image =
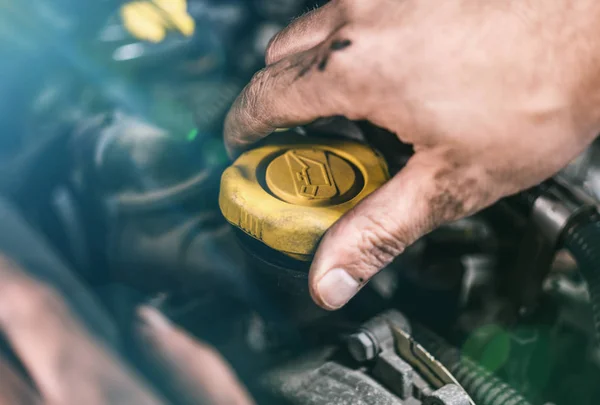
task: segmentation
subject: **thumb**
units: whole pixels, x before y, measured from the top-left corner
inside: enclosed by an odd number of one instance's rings
[[[383,186],[364,200],[333,225],[321,241],[310,270],[309,283],[311,294],[316,303],[328,310],[335,310],[346,304],[366,282],[388,264],[410,244],[442,223],[460,218],[486,205],[489,199],[489,193],[484,192],[484,175],[473,168],[450,161],[448,151],[429,150],[414,155],[404,169]]]

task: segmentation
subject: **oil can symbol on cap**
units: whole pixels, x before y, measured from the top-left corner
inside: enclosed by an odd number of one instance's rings
[[[310,198],[327,199],[334,197],[337,193],[337,189],[324,151],[314,150],[316,156],[310,157],[301,155],[297,150],[291,150],[285,153],[285,157],[292,175],[297,195]]]
[[[340,198],[347,200],[353,197],[360,188],[355,169],[352,164],[332,151],[318,148],[293,148],[274,159],[269,165],[266,171],[266,181],[270,191],[279,198],[289,203],[306,206],[315,205],[325,205],[342,202]]]

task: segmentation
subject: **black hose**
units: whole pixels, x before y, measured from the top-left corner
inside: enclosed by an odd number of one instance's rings
[[[600,215],[597,210],[597,203],[582,190],[567,185],[559,179],[551,179],[539,185],[511,197],[510,201],[515,207],[523,209],[529,213],[533,210],[539,197],[545,195],[563,204],[565,211],[570,212],[563,229],[556,228],[560,232],[556,237],[557,242],[562,240],[563,246],[570,252],[576,261],[581,275],[587,284],[591,303],[594,327],[594,336],[596,345],[600,348]]]
[[[576,225],[566,232],[564,239],[564,246],[571,252],[577,263],[580,273],[587,284],[591,303],[594,326],[596,344],[600,345],[600,217],[595,215],[592,221]]]
[[[439,361],[449,370],[477,405],[530,405],[532,404],[513,388],[488,371],[483,368],[467,357],[461,355],[458,349],[450,345],[432,332],[421,327],[415,327],[413,330],[413,337]]]

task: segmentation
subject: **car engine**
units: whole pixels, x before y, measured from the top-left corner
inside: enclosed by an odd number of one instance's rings
[[[123,337],[131,327],[133,309],[140,303],[153,304],[179,325],[215,347],[230,361],[259,404],[330,405],[594,405],[600,403],[600,214],[600,144],[596,143],[559,175],[527,191],[505,199],[472,217],[441,227],[417,242],[372,280],[342,311],[327,312],[317,307],[309,297],[306,268],[257,243],[251,232],[231,225],[218,208],[222,173],[231,165],[222,142],[222,124],[229,107],[251,76],[264,66],[264,53],[270,38],[294,18],[320,4],[311,0],[187,0],[178,19],[149,27],[135,8],[154,1],[13,0],[0,15],[0,129],[0,192],[99,298],[114,318]],[[393,173],[400,170],[414,151],[391,134],[370,124],[333,116],[289,131],[299,138],[349,139],[372,147]],[[134,364],[139,361],[136,346],[125,339],[121,350]],[[150,380],[161,379],[148,371]]]

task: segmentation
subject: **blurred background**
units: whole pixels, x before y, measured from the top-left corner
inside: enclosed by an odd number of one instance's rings
[[[264,52],[271,37],[295,18],[324,2],[305,0],[0,0],[0,191],[94,295],[99,297],[125,340],[122,353],[134,363],[141,362],[127,337],[136,305],[151,302],[179,324],[222,351],[262,403],[325,404],[420,404],[437,387],[417,378],[404,385],[411,372],[371,339],[382,331],[381,318],[393,308],[443,336],[451,344],[442,345],[426,331],[419,336],[439,353],[479,405],[559,404],[593,405],[599,403],[600,351],[592,320],[594,299],[572,256],[555,240],[544,240],[548,228],[538,226],[531,203],[548,191],[572,201],[572,190],[583,191],[596,207],[600,194],[599,150],[597,142],[562,173],[560,187],[554,183],[520,202],[503,202],[481,214],[440,229],[419,242],[371,282],[344,311],[326,315],[311,303],[306,290],[306,274],[251,258],[238,243],[239,238],[221,216],[217,202],[221,171],[229,164],[222,141],[222,125],[229,106],[255,72],[264,66]],[[393,171],[400,169],[410,154],[405,146],[381,147],[395,141],[381,129],[337,118],[317,124],[307,131],[331,133],[379,145]],[[405,317],[390,317],[402,328],[408,324]],[[433,405],[456,405],[444,397]],[[452,360],[465,355],[469,361]]]
[[[217,198],[221,171],[229,164],[223,145],[222,125],[229,106],[255,71],[264,66],[264,52],[270,38],[297,16],[316,6],[319,2],[299,0],[0,0],[0,195],[16,206],[19,213],[92,294],[99,297],[126,341],[134,308],[141,303],[152,303],[220,349],[242,370],[255,371],[247,342],[248,330],[255,336],[249,346],[264,345],[259,310],[277,317],[275,306],[248,277],[246,259],[218,209]],[[122,353],[135,361],[135,348],[126,347]]]
[[[230,105],[254,72],[264,66],[264,52],[270,38],[297,16],[318,5],[315,1],[293,0],[237,0],[213,1],[197,0],[99,1],[60,0],[4,1],[0,4],[0,167],[5,172],[0,178],[0,192],[11,199],[74,267],[87,277],[101,281],[111,277],[106,270],[113,248],[120,251],[120,235],[134,245],[141,236],[127,234],[125,223],[153,211],[143,219],[162,220],[160,234],[191,215],[208,210],[213,221],[220,222],[216,198],[220,172],[228,163],[222,140],[223,120]],[[150,277],[148,284],[156,285],[163,282]]]

